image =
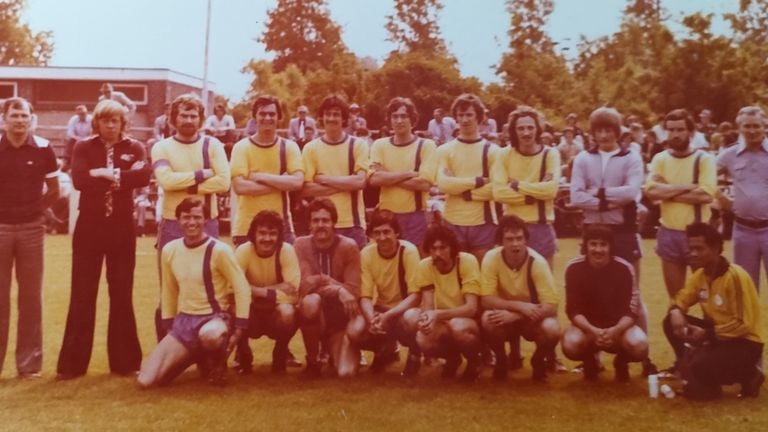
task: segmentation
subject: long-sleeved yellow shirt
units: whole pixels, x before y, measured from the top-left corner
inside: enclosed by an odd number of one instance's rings
[[[716,277],[710,282],[702,267],[689,276],[683,289],[676,294],[673,304],[685,312],[696,303],[699,303],[706,317],[714,322],[715,336],[720,339],[729,339],[742,338],[763,344],[764,336],[758,294],[753,282],[748,273],[741,267],[735,264],[730,264],[726,259],[721,257]]]
[[[257,254],[252,242],[249,241],[238,246],[235,252],[238,263],[245,273],[246,278],[249,284],[259,287],[270,287],[284,282],[292,285],[297,293],[290,295],[276,289],[275,298],[275,304],[296,304],[298,300],[298,291],[301,280],[300,268],[297,256],[293,246],[287,243],[283,243],[277,252],[267,257],[262,257]]]
[[[155,144],[151,151],[154,173],[157,182],[164,192],[162,215],[164,219],[175,220],[175,207],[185,198],[191,196],[207,196],[211,210],[211,216],[214,220],[219,215],[214,194],[228,191],[231,184],[230,169],[223,146],[216,138],[200,135],[196,141],[190,142],[183,142],[173,137],[167,138]],[[214,176],[207,179],[203,178],[203,170],[206,164],[213,170]],[[208,141],[207,157],[203,152],[205,140]]]
[[[500,150],[491,174],[493,197],[496,202],[503,203],[505,214],[512,214],[516,215],[528,223],[554,222],[554,200],[557,194],[561,175],[560,154],[556,149],[543,147],[538,153],[531,155],[524,154],[511,146]],[[510,183],[514,178],[518,183],[515,190]]]
[[[394,144],[391,137],[377,139],[372,145],[370,159],[371,164],[379,164],[388,172],[408,172],[413,171],[418,173],[419,177],[428,181],[434,183],[436,164],[435,154],[436,148],[435,143],[430,139],[416,138],[410,143],[402,145]],[[423,192],[415,192],[395,185],[381,187],[379,207],[397,213],[408,213],[425,209],[429,193]],[[418,158],[419,169],[416,168]]]
[[[498,146],[483,140],[472,142],[467,142],[455,139],[437,148],[437,170],[436,179],[438,188],[447,195],[445,205],[445,219],[452,224],[460,226],[476,226],[488,223],[497,223],[497,217],[493,201],[492,186],[490,180],[490,172],[497,158]],[[486,179],[481,187],[481,179]]]
[[[189,247],[184,243],[184,239],[180,238],[167,243],[162,251],[161,264],[162,269],[161,310],[163,320],[171,320],[180,312],[192,315],[201,315],[230,310],[234,300],[235,325],[240,328],[248,328],[249,309],[251,298],[251,291],[244,274],[238,265],[234,252],[227,244],[210,237],[195,247]]]

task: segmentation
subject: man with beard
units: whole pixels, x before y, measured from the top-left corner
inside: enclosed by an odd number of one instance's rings
[[[571,321],[562,338],[562,349],[567,358],[583,361],[583,373],[586,380],[593,381],[597,379],[599,368],[596,353],[604,351],[616,354],[614,359],[615,379],[621,382],[629,381],[628,361],[642,361],[647,357],[648,343],[646,334],[636,323],[640,307],[639,292],[635,281],[634,270],[631,264],[613,254],[614,238],[611,228],[600,225],[590,225],[584,231],[582,247],[586,255],[569,261],[565,274],[566,294],[566,313]]]
[[[45,228],[44,223],[44,212],[59,196],[59,186],[56,156],[48,141],[31,134],[30,125],[33,110],[31,104],[23,98],[10,98],[4,102],[2,111],[5,122],[4,132],[0,138],[0,373],[7,349],[11,299],[11,277],[15,274],[18,289],[17,299],[18,317],[16,347],[16,366],[20,378],[39,378],[42,365],[42,301]]]
[[[171,124],[176,130],[176,134],[155,144],[151,150],[154,174],[159,187],[164,191],[162,214],[157,241],[157,247],[159,255],[167,242],[182,237],[182,230],[175,214],[175,208],[184,198],[196,196],[202,198],[210,210],[208,219],[204,223],[205,234],[217,238],[219,234],[216,193],[228,192],[230,184],[230,171],[223,145],[216,138],[205,136],[199,133],[204,117],[204,106],[199,97],[193,94],[185,94],[176,98],[171,105]],[[159,341],[164,334],[157,314],[156,319],[156,329]]]
[[[307,355],[305,374],[309,377],[318,377],[321,373],[321,364],[319,360],[319,349],[321,339],[329,349],[332,363],[338,376],[344,378],[356,375],[359,367],[360,351],[351,344],[348,334],[353,329],[364,325],[364,319],[360,312],[358,303],[361,282],[360,271],[360,252],[354,240],[338,234],[335,227],[339,217],[336,208],[330,198],[322,197],[314,200],[308,208],[310,235],[297,238],[294,246],[299,260],[301,276],[299,291],[299,321]]]
[[[398,341],[409,348],[409,356],[402,375],[409,376],[417,374],[420,367],[420,353],[413,334],[405,331],[403,316],[406,311],[418,305],[421,297],[416,287],[415,278],[419,263],[419,252],[417,247],[409,242],[400,238],[400,225],[395,213],[388,210],[375,210],[371,216],[368,227],[369,235],[374,241],[361,251],[361,264],[362,280],[360,306],[365,321],[356,320],[355,324],[363,324],[351,329],[350,337],[356,346],[374,351],[375,355],[371,369],[373,373],[380,372],[389,364],[398,360],[397,347]]]
[[[497,158],[497,146],[481,138],[478,127],[485,114],[485,107],[479,98],[472,94],[463,94],[455,99],[451,109],[459,124],[459,132],[458,137],[437,149],[437,185],[446,195],[444,218],[449,228],[453,230],[459,243],[460,250],[472,253],[479,263],[486,251],[493,247],[497,216],[492,194],[492,186],[490,182],[490,172]]]
[[[673,298],[685,283],[688,248],[685,227],[694,222],[705,222],[709,220],[711,212],[709,205],[713,200],[717,183],[714,157],[706,152],[692,149],[690,145],[690,140],[695,130],[695,125],[689,114],[683,109],[676,109],[666,115],[663,123],[668,135],[666,151],[658,154],[653,158],[645,187],[646,196],[650,199],[660,201],[661,225],[658,231],[656,251],[662,261],[662,270],[669,297]]]
[[[324,128],[324,134],[306,145],[303,150],[303,157],[305,169],[305,181],[302,193],[309,197],[328,197],[333,203],[338,212],[337,233],[354,239],[360,249],[367,243],[365,232],[365,210],[362,192],[366,185],[367,171],[369,167],[369,147],[362,141],[345,133],[344,126],[349,118],[349,105],[341,96],[331,95],[323,100],[318,111]]]
[[[764,268],[768,271],[768,201],[766,197],[766,185],[768,185],[768,139],[766,135],[766,124],[768,120],[762,108],[755,106],[741,108],[736,119],[740,134],[740,139],[737,145],[725,149],[717,158],[718,171],[728,174],[733,183],[733,199],[720,193],[720,201],[726,209],[733,208],[735,222],[733,228],[733,261],[744,268],[750,274],[755,286],[759,289],[761,260]]]
[[[72,242],[71,300],[58,365],[58,379],[70,379],[85,375],[92,351],[98,291],[102,266],[105,261],[110,301],[107,343],[110,369],[114,373],[127,376],[138,371],[142,358],[133,308],[133,284],[136,244],[133,214],[133,191],[149,184],[151,172],[143,143],[129,138],[125,135],[128,119],[122,106],[115,101],[104,100],[95,107],[93,120],[96,136],[76,143],[72,159],[72,178],[74,187],[80,190],[79,211]]]
[[[570,189],[571,205],[583,211],[585,225],[600,224],[612,230],[614,240],[611,254],[633,264],[638,290],[640,285],[640,261],[642,257],[642,251],[638,230],[638,201],[641,195],[644,173],[643,161],[639,154],[620,147],[619,142],[622,119],[620,114],[615,108],[601,107],[592,112],[590,116],[590,132],[596,142],[596,146],[577,155],[573,165]],[[647,334],[648,330],[647,308],[642,304],[637,321],[638,326]],[[643,375],[656,373],[656,366],[647,358],[643,363]]]
[[[691,266],[697,269],[687,280],[684,288],[677,293],[664,324],[665,334],[682,363],[679,368],[685,384],[683,394],[688,398],[702,400],[713,399],[721,396],[721,386],[736,383],[741,385],[740,397],[757,397],[764,379],[760,359],[763,348],[764,333],[758,294],[747,272],[738,265],[732,264],[722,257],[723,239],[716,229],[706,223],[693,223],[686,228]],[[686,315],[687,310],[698,302],[703,312],[703,319]]]
[[[485,337],[497,357],[493,378],[500,380],[506,379],[508,367],[504,344],[521,336],[536,343],[536,350],[531,359],[534,380],[543,382],[546,378],[545,359],[555,357],[554,351],[561,334],[557,318],[558,298],[552,273],[546,259],[527,245],[530,237],[527,225],[519,216],[506,215],[501,218],[497,230],[497,241],[501,246],[491,250],[485,255],[482,265],[481,304],[484,310],[481,323]]]
[[[480,337],[480,328],[476,319],[479,305],[480,285],[480,272],[478,263],[473,254],[460,252],[458,240],[451,229],[442,225],[433,225],[427,231],[424,242],[424,249],[430,255],[420,262],[417,277],[417,286],[422,295],[421,307],[408,310],[404,316],[406,331],[416,334],[416,341],[420,349],[425,355],[444,358],[446,362],[440,375],[444,378],[453,378],[462,362],[462,355],[468,360],[462,378],[466,381],[473,381],[479,376],[481,364],[480,352],[482,345]]]
[[[263,335],[276,340],[272,355],[272,372],[277,373],[285,373],[288,355],[288,343],[296,331],[295,305],[298,299],[298,290],[301,278],[298,260],[293,247],[283,239],[283,219],[277,212],[262,209],[252,220],[247,235],[249,241],[238,246],[235,253],[238,263],[243,270],[251,290],[251,301],[248,330],[238,345],[238,372],[242,374],[251,372],[252,355],[248,343],[248,338],[257,339]]]
[[[197,360],[207,367],[209,381],[214,384],[223,384],[228,354],[234,349],[243,332],[248,329],[248,319],[251,290],[230,247],[224,243],[207,235],[203,226],[210,216],[207,204],[197,197],[186,197],[176,206],[175,215],[183,233],[183,237],[170,242],[163,248],[161,260],[162,272],[162,323],[167,333],[143,365],[138,378],[139,385],[144,388],[169,383],[193,361]],[[232,312],[236,318],[231,319]]]
[[[392,211],[401,227],[400,238],[416,245],[421,245],[427,227],[426,210],[428,194],[434,180],[436,159],[434,157],[436,145],[432,140],[417,137],[412,130],[418,119],[418,113],[412,101],[408,98],[396,97],[388,103],[387,112],[393,132],[393,136],[382,138],[374,142],[371,151],[371,168],[373,172],[370,178],[370,186],[381,187],[379,208]]]

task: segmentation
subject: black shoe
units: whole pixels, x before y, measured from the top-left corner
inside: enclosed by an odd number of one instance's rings
[[[382,353],[377,353],[374,357],[373,361],[369,370],[373,373],[379,373],[383,371],[387,366],[400,360],[398,352],[393,351],[389,351]]]
[[[76,379],[81,377],[85,375],[84,374],[78,373],[65,373],[61,372],[56,375],[56,381],[66,381]],[[28,378],[28,376],[27,375],[31,376],[35,374],[20,374],[18,375],[23,378]],[[39,377],[39,372],[38,375]]]
[[[302,362],[297,359],[290,350],[288,350],[286,364],[286,366],[291,367],[299,367],[303,366]]]
[[[598,377],[599,370],[599,366],[597,361],[594,357],[590,355],[583,361],[582,366],[582,370],[585,381],[597,381]]]
[[[559,359],[555,356],[551,356],[545,360],[546,367],[546,371],[550,373],[563,373],[568,372],[568,370]]]
[[[659,371],[656,365],[652,362],[650,358],[647,357],[647,358],[643,360],[642,365],[642,376],[647,377],[650,375],[655,375],[659,373]]]
[[[459,367],[462,361],[462,358],[460,354],[457,353],[446,357],[446,362],[443,368],[441,373],[441,377],[446,379],[450,378],[454,378]]]
[[[630,378],[629,374],[629,370],[628,363],[621,354],[615,356],[613,363],[615,374],[615,380],[618,382],[628,382]]]
[[[237,365],[233,365],[233,369],[235,370],[238,375],[248,375],[252,374],[253,370],[252,369],[252,365],[240,364],[235,364]]]
[[[207,376],[207,380],[209,384],[216,386],[221,387],[225,386],[227,382],[226,375],[226,368],[224,365],[219,367],[215,367],[210,370]]]
[[[546,361],[547,355],[545,355],[544,351],[538,348],[536,350],[531,358],[531,364],[533,372],[532,375],[532,379],[538,382],[542,382],[546,381],[547,367],[547,363]]]
[[[740,398],[746,398],[748,397],[755,398],[759,396],[760,390],[762,385],[765,380],[764,374],[760,371],[755,371],[752,377],[747,381],[741,384],[741,391],[739,395]]]
[[[509,369],[508,364],[508,360],[506,354],[498,353],[496,355],[496,363],[493,370],[493,379],[497,381],[503,381],[507,379]]]
[[[404,377],[412,377],[417,375],[420,369],[421,365],[421,359],[420,355],[416,355],[410,354],[407,359],[405,366],[401,374]]]
[[[677,368],[676,366],[672,366],[672,367],[659,371],[657,375],[658,375],[659,379],[680,379],[680,373]]]
[[[310,362],[308,359],[306,366],[302,373],[303,377],[310,379],[322,377],[322,364],[318,362]]]
[[[479,376],[481,372],[483,364],[480,354],[477,354],[468,358],[467,364],[461,378],[465,382],[474,382]]]
[[[287,366],[287,360],[289,351],[286,345],[279,345],[276,343],[273,349],[272,356],[272,363],[271,368],[273,373],[285,373]]]
[[[517,370],[522,369],[524,365],[523,364],[524,357],[517,357],[513,356],[508,358],[508,366],[509,370]]]

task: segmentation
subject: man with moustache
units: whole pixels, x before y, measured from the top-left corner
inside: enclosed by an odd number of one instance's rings
[[[714,157],[703,151],[693,149],[690,145],[690,140],[695,130],[695,124],[689,114],[683,108],[670,111],[665,117],[663,124],[668,134],[667,150],[658,154],[653,158],[645,186],[646,196],[652,200],[660,201],[661,225],[657,233],[657,255],[662,259],[662,270],[669,297],[673,298],[684,285],[686,275],[688,244],[684,227],[694,222],[707,222],[711,214],[710,205],[715,194],[717,183]]]
[[[360,308],[365,320],[356,320],[354,324],[362,324],[351,328],[350,337],[355,346],[374,351],[375,355],[370,372],[381,372],[389,364],[398,361],[397,346],[398,341],[409,348],[409,355],[403,372],[403,376],[412,376],[417,374],[420,367],[420,353],[415,340],[415,333],[405,332],[404,313],[419,304],[421,296],[416,287],[415,279],[420,257],[418,248],[413,244],[400,238],[401,228],[395,213],[388,210],[376,209],[371,216],[367,231],[374,242],[366,246],[361,253],[361,266],[362,278]]]
[[[176,206],[185,198],[196,196],[202,198],[210,210],[208,218],[204,223],[205,233],[213,238],[219,236],[217,199],[215,194],[229,191],[231,178],[229,165],[223,145],[216,138],[202,135],[200,131],[204,118],[204,105],[198,96],[190,93],[179,96],[172,102],[170,116],[172,125],[176,131],[174,135],[155,144],[151,150],[154,174],[158,185],[164,192],[162,214],[157,241],[157,248],[160,255],[165,244],[182,236],[182,231],[175,213]],[[156,329],[159,340],[164,334],[157,313],[156,320]]]
[[[301,278],[299,265],[295,250],[290,243],[284,241],[284,218],[275,211],[262,210],[252,219],[247,235],[248,241],[238,246],[235,252],[238,263],[243,270],[251,290],[251,301],[248,330],[238,345],[238,373],[243,374],[250,373],[253,359],[248,343],[249,338],[257,339],[263,335],[275,340],[272,356],[272,373],[285,373],[288,357],[288,343],[297,330],[296,317],[296,304],[298,300],[298,290]]]
[[[758,397],[764,378],[760,360],[763,348],[764,335],[758,294],[747,272],[737,264],[731,264],[722,256],[723,238],[715,228],[705,223],[694,223],[685,228],[689,244],[689,256],[692,267],[697,269],[687,280],[685,286],[675,297],[664,324],[665,334],[682,363],[678,368],[685,383],[683,394],[688,398],[702,400],[714,399],[721,395],[721,386],[736,383],[741,385],[740,397]],[[703,319],[687,315],[687,311],[698,302],[703,312]]]
[[[198,197],[186,197],[176,206],[175,215],[183,232],[183,237],[170,242],[163,248],[161,261],[162,271],[162,323],[167,333],[143,364],[137,380],[139,385],[143,388],[167,384],[195,360],[204,364],[209,382],[219,385],[224,384],[227,358],[248,326],[249,305],[251,298],[251,290],[231,248],[226,244],[205,234],[205,223],[210,217],[208,205]]]
[[[506,379],[508,369],[507,357],[504,346],[508,340],[517,340],[521,336],[536,343],[536,349],[531,360],[534,381],[546,380],[546,359],[555,357],[554,351],[561,334],[557,318],[558,297],[555,288],[554,278],[546,259],[527,245],[530,238],[528,226],[519,216],[506,215],[501,218],[497,230],[497,241],[501,246],[491,250],[485,255],[481,268],[481,304],[484,310],[481,322],[484,336],[496,355],[496,363],[493,376],[498,380]]]
[[[426,212],[428,193],[434,181],[436,165],[435,152],[436,146],[432,140],[417,137],[412,130],[418,119],[417,109],[409,98],[397,97],[391,100],[387,107],[387,114],[394,135],[376,140],[371,147],[371,169],[370,186],[381,187],[379,204],[378,208],[392,211],[401,227],[400,238],[416,245],[421,245],[427,226]]]
[[[360,350],[352,345],[348,333],[365,324],[358,303],[361,282],[360,269],[360,252],[354,240],[338,233],[335,226],[339,218],[335,205],[328,197],[319,197],[308,205],[310,235],[297,238],[294,246],[299,260],[301,279],[299,290],[299,322],[307,354],[305,374],[309,377],[319,377],[321,373],[321,364],[319,360],[319,350],[321,339],[330,350],[331,361],[337,375],[343,379],[357,374],[360,361]],[[341,119],[341,115],[324,118]]]
[[[717,160],[718,171],[726,174],[732,179],[733,199],[724,194],[719,194],[719,199],[725,209],[733,209],[735,222],[733,228],[733,263],[740,265],[748,272],[759,292],[761,260],[764,268],[768,269],[768,201],[766,197],[766,186],[768,186],[768,139],[766,135],[766,124],[768,118],[760,107],[754,106],[742,107],[735,120],[739,128],[740,138],[737,145],[729,147],[719,154]]]
[[[642,252],[638,228],[638,201],[641,196],[644,173],[644,166],[641,155],[619,146],[622,120],[621,114],[614,108],[602,107],[593,111],[589,117],[590,131],[596,142],[596,146],[577,155],[573,164],[570,187],[571,206],[582,210],[585,225],[600,224],[612,230],[614,239],[612,254],[632,264],[638,288],[640,280],[640,263]],[[642,303],[636,323],[647,335],[648,329],[647,308]],[[656,373],[656,366],[647,358],[643,363],[643,375]]]
[[[444,217],[448,227],[453,230],[459,243],[460,250],[472,253],[479,263],[487,250],[493,248],[496,225],[496,210],[493,201],[490,172],[496,161],[498,147],[480,137],[478,125],[484,119],[485,107],[479,98],[472,94],[463,94],[455,99],[451,109],[459,124],[459,133],[457,138],[438,148],[436,181],[439,189],[446,194]]]
[[[0,373],[5,357],[8,340],[11,298],[11,276],[15,273],[18,290],[17,298],[18,320],[15,356],[18,375],[22,379],[39,377],[42,364],[42,293],[45,226],[44,212],[59,196],[58,172],[56,156],[48,141],[30,133],[30,124],[33,111],[31,104],[23,98],[9,98],[3,104],[4,132],[0,140]]]
[[[424,242],[424,248],[430,255],[419,263],[416,287],[421,291],[422,299],[421,306],[407,311],[404,316],[406,332],[415,333],[418,347],[425,355],[444,358],[446,362],[440,375],[444,378],[453,378],[462,362],[462,356],[468,360],[461,380],[473,381],[478,377],[481,369],[481,348],[480,327],[475,319],[477,315],[481,290],[479,265],[473,254],[460,252],[458,240],[451,229],[442,225],[432,225],[427,231]]]
[[[337,233],[353,239],[361,250],[367,242],[365,231],[365,209],[363,199],[363,190],[366,185],[369,154],[369,148],[363,141],[345,133],[344,126],[349,118],[349,105],[341,96],[331,95],[323,100],[318,111],[324,128],[323,136],[315,139],[306,145],[303,150],[303,156],[305,171],[305,181],[302,193],[308,197],[328,197],[333,203],[338,213]]]
[[[562,351],[569,359],[582,361],[584,378],[589,381],[597,380],[599,369],[596,353],[603,351],[616,354],[614,361],[615,379],[620,382],[629,381],[628,361],[641,361],[647,357],[648,343],[646,334],[636,323],[640,308],[640,300],[632,265],[612,253],[615,241],[612,229],[602,225],[592,224],[584,230],[582,246],[586,255],[570,260],[565,273],[566,295],[566,312],[571,322],[562,337]]]
[[[58,365],[58,380],[72,379],[86,374],[92,351],[98,291],[102,265],[105,261],[110,301],[107,343],[110,369],[113,373],[126,376],[139,371],[142,355],[138,338],[132,299],[136,244],[133,214],[133,191],[149,184],[151,173],[143,143],[126,137],[127,116],[121,105],[113,100],[104,100],[95,107],[93,120],[96,136],[76,143],[72,159],[72,178],[75,189],[80,190],[79,211],[72,242],[71,300]]]

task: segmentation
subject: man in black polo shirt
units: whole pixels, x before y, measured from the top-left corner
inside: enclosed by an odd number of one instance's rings
[[[57,198],[59,191],[56,156],[46,140],[33,136],[30,132],[32,106],[23,98],[10,98],[3,105],[5,130],[0,142],[0,369],[4,360],[8,341],[11,275],[15,264],[15,271],[18,288],[18,329],[16,347],[16,363],[20,378],[39,378],[42,364],[42,296],[44,223],[44,210]],[[44,185],[48,187],[44,193]]]

